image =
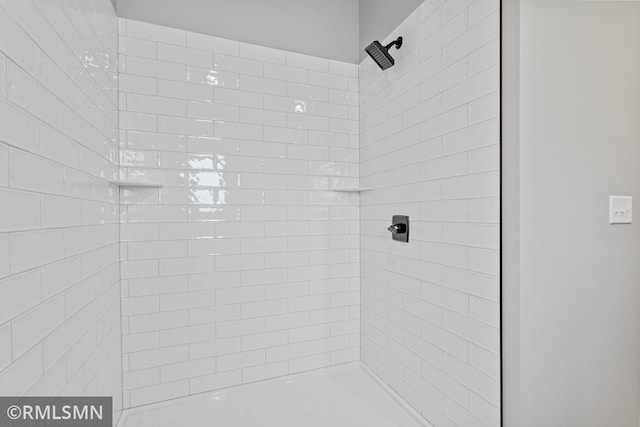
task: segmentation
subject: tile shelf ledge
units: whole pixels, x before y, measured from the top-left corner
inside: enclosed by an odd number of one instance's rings
[[[111,184],[117,185],[122,188],[126,187],[129,188],[135,187],[144,188],[160,188],[164,186],[164,185],[160,183],[139,182],[129,181],[116,180],[108,182]]]
[[[341,192],[356,193],[370,191],[376,190],[373,188],[346,188],[344,189],[333,189],[334,192]]]

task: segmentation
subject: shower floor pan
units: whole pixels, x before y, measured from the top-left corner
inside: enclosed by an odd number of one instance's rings
[[[173,400],[131,409],[124,412],[119,423],[119,427],[170,427],[181,426],[198,427],[202,426],[239,427],[423,427],[430,425],[423,421],[385,385],[359,363],[351,363],[336,367],[312,371]]]

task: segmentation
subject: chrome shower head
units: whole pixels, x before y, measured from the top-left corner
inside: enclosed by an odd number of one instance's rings
[[[385,46],[381,45],[380,41],[375,41],[365,48],[365,52],[371,57],[382,70],[385,70],[391,67],[395,64],[394,58],[388,52],[391,47],[395,45],[398,50],[402,46],[403,38],[399,37],[394,41]]]

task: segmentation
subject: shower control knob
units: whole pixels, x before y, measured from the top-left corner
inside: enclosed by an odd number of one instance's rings
[[[401,234],[406,232],[406,225],[404,224],[395,224],[388,227],[388,231],[389,231],[394,234]]]
[[[391,236],[394,241],[398,241],[406,243],[409,241],[409,217],[402,215],[394,215],[391,221],[392,225],[388,227],[388,231],[391,232]]]

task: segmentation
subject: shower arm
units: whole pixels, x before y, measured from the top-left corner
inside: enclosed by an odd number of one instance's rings
[[[400,49],[402,45],[403,41],[403,39],[402,37],[398,37],[398,38],[385,46],[385,50],[387,50],[387,51],[393,46],[394,46],[398,49]]]

